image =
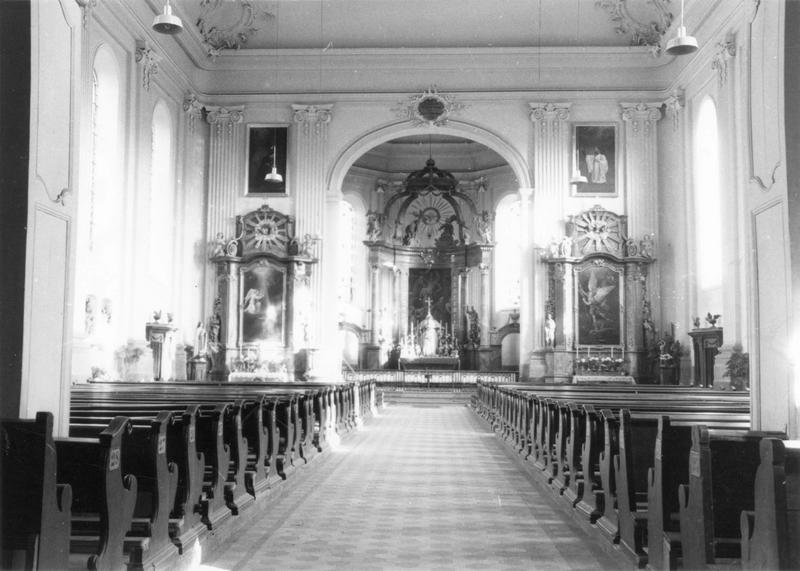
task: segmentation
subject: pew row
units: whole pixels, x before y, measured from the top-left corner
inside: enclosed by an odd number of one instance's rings
[[[72,489],[69,484],[57,483],[57,460],[53,436],[53,415],[48,412],[39,412],[34,419],[12,419],[0,421],[0,440],[3,444],[0,461],[2,484],[2,568],[48,569],[62,569],[68,567],[71,524]]]

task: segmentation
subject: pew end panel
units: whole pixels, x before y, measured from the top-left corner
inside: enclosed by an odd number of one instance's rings
[[[14,567],[20,566],[29,569],[57,569],[68,566],[71,526],[72,490],[70,485],[57,483],[57,456],[52,434],[54,416],[48,412],[38,412],[35,419],[0,420],[0,441],[2,445],[2,456],[0,460],[2,467],[2,551],[3,565],[8,562]]]

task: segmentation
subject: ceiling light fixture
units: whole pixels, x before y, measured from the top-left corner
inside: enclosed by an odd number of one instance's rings
[[[283,176],[277,172],[277,147],[276,143],[277,137],[277,127],[273,127],[272,163],[272,167],[271,172],[267,173],[264,179],[266,182],[278,184],[283,182]],[[274,101],[276,113],[277,111],[277,96],[278,54],[279,28],[278,12],[279,8],[276,2],[275,25],[275,32],[274,49],[273,57],[275,69],[274,79],[275,83],[275,97]]]
[[[684,0],[681,0],[681,15],[680,24],[675,37],[668,41],[665,52],[670,55],[684,55],[692,53],[698,50],[698,44],[696,38],[687,34],[684,24]]]
[[[152,24],[152,29],[156,32],[169,35],[173,35],[179,33],[183,30],[183,25],[181,19],[172,13],[172,8],[170,4],[170,0],[166,0],[166,3],[163,9],[163,12],[155,17]]]

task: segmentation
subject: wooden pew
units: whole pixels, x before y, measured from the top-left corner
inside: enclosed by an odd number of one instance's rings
[[[569,475],[566,487],[563,492],[564,499],[574,508],[582,498],[584,486],[584,478],[581,454],[581,446],[586,440],[586,431],[587,427],[586,416],[586,408],[575,403],[568,403],[570,430],[566,445],[564,462],[565,470]],[[593,469],[590,463],[589,471]]]
[[[680,521],[680,553],[684,567],[701,569],[722,559],[738,559],[740,555],[740,542],[738,518],[742,509],[751,510],[754,503],[754,482],[759,459],[758,447],[763,434],[744,432],[713,432],[702,426],[692,427],[692,443],[688,466],[688,482],[679,486],[678,492]]]
[[[589,519],[590,523],[595,523],[604,512],[604,502],[605,494],[602,486],[600,460],[601,452],[604,448],[605,438],[605,428],[601,417],[591,405],[583,405],[585,424],[581,446],[581,480],[576,480],[573,485],[577,489],[574,494],[581,497],[575,507],[580,512]]]
[[[122,472],[135,475],[137,484],[137,498],[134,511],[132,530],[126,535],[125,551],[129,558],[128,570],[159,569],[170,564],[178,552],[169,535],[170,513],[174,505],[178,482],[177,464],[167,461],[167,434],[172,415],[163,410],[155,418],[141,422],[131,422],[131,431],[123,441],[121,451]],[[70,437],[99,437],[99,431],[96,425],[84,424],[70,426]]]
[[[756,474],[754,494],[755,510],[743,511],[740,517],[742,544],[742,569],[800,569],[800,474],[800,441],[784,441],[774,438],[765,438],[759,443],[760,461]]]
[[[619,453],[619,418],[609,409],[604,409],[599,412],[603,429],[603,449],[599,455],[600,478],[602,493],[602,513],[596,521],[598,528],[605,537],[613,543],[619,543],[619,520],[617,506],[615,470],[614,462]]]
[[[647,474],[647,563],[652,569],[674,568],[674,561],[670,562],[670,555],[680,539],[679,501],[676,489],[688,481],[689,460],[692,441],[692,432],[695,427],[671,425],[669,417],[664,417],[658,420],[658,431],[655,444],[653,464]]]
[[[137,482],[135,476],[122,473],[121,451],[123,440],[132,427],[126,417],[116,417],[98,438],[59,438],[55,440],[58,463],[58,480],[69,483],[73,492],[70,552],[76,554],[87,554],[86,566],[91,569],[120,569],[127,563],[124,551],[124,538],[131,528],[136,499]]]
[[[50,412],[38,412],[35,419],[0,420],[0,440],[3,444],[1,457],[3,554],[2,567],[48,570],[67,568],[69,559],[70,523],[72,492],[70,485],[57,483],[57,459],[52,435],[53,417]]]

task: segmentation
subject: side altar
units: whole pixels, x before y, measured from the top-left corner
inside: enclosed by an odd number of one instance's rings
[[[215,381],[226,381],[232,375],[292,380],[310,368],[308,364],[296,370],[295,362],[307,363],[310,357],[308,347],[308,291],[311,272],[317,261],[314,250],[315,241],[308,235],[299,241],[295,235],[294,219],[265,205],[236,219],[236,237],[229,241],[220,236],[210,260],[216,268],[216,296],[208,327],[208,355],[210,362],[209,379]]]
[[[654,238],[652,234],[636,239],[627,234],[627,218],[597,206],[569,218],[566,223],[564,237],[552,243],[544,255],[548,276],[548,295],[545,324],[547,380],[554,382],[617,382],[629,383],[647,376],[647,333],[653,331],[647,282],[650,265],[654,263]]]

